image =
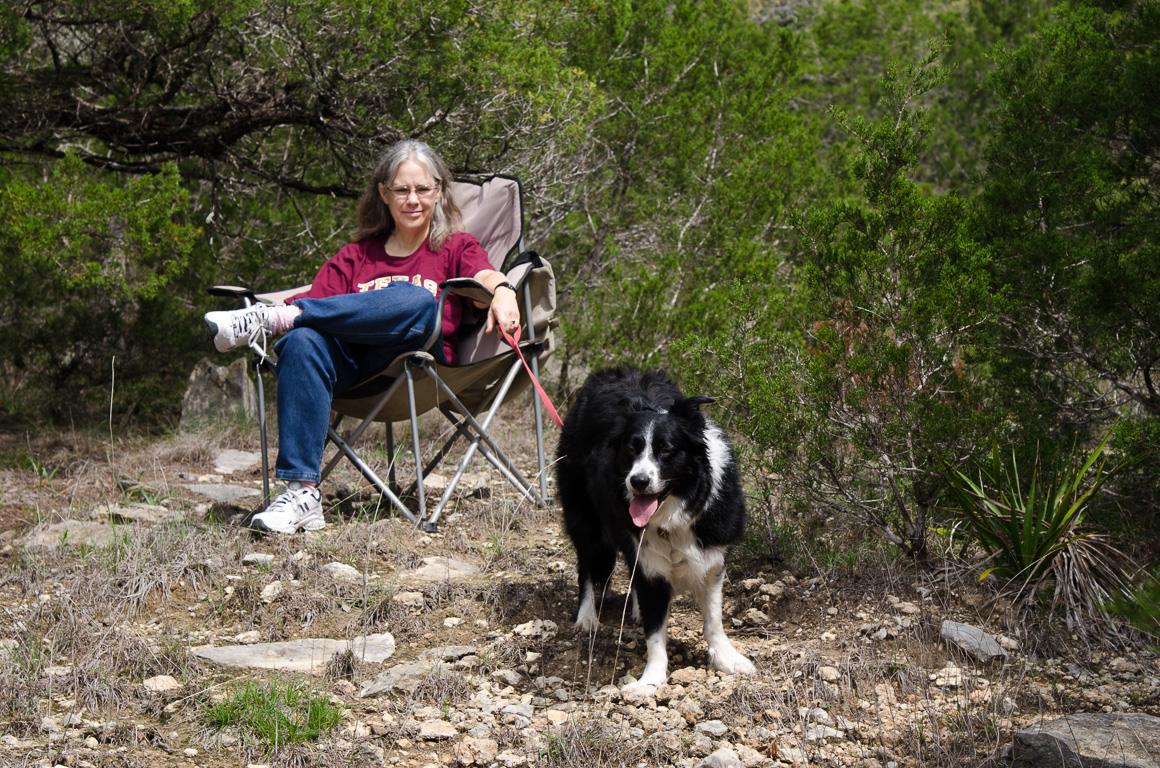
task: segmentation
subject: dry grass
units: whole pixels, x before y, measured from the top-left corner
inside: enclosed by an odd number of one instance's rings
[[[413,696],[358,701],[349,688],[381,670],[346,653],[331,658],[324,681],[350,710],[347,721],[380,719],[395,713],[367,740],[350,736],[318,747],[286,747],[274,757],[278,765],[381,765],[370,745],[386,749],[405,768],[430,764],[433,751],[450,756],[451,745],[412,747],[402,759],[397,744],[417,741],[416,707],[466,712],[479,684],[497,670],[519,670],[525,680],[516,690],[540,711],[553,692],[536,681],[557,677],[577,709],[561,727],[536,726],[538,740],[529,741],[524,727],[498,721],[490,738],[537,764],[557,766],[637,766],[703,758],[703,745],[685,722],[679,739],[640,726],[656,709],[596,700],[599,688],[643,667],[643,637],[632,625],[618,628],[628,575],[618,573],[603,609],[604,627],[591,641],[570,631],[576,599],[573,570],[550,564],[574,562],[554,510],[537,510],[495,484],[492,498],[461,500],[437,535],[424,535],[396,517],[371,521],[361,514],[375,497],[357,477],[342,473],[328,484],[339,504],[361,512],[317,536],[254,538],[232,526],[205,519],[175,478],[177,472],[206,472],[221,447],[256,448],[247,435],[229,428],[219,433],[171,436],[159,445],[115,443],[75,435],[33,448],[40,466],[0,469],[16,486],[22,515],[42,520],[85,517],[91,505],[156,494],[184,512],[189,523],[123,527],[112,545],[9,549],[0,572],[0,637],[14,641],[0,662],[0,721],[17,737],[41,740],[40,718],[85,707],[85,716],[116,724],[90,733],[102,747],[99,766],[176,764],[185,746],[201,748],[198,764],[218,768],[263,759],[260,751],[230,751],[196,731],[191,713],[238,677],[195,660],[188,648],[257,628],[263,641],[302,637],[340,637],[390,631],[398,643],[395,664],[440,644],[471,643],[480,659],[469,673],[449,668],[422,683]],[[861,760],[944,766],[977,765],[1038,714],[1102,706],[1053,668],[1021,663],[1026,658],[1066,652],[1076,659],[1089,652],[1049,625],[1022,621],[1002,595],[976,583],[969,569],[938,559],[925,570],[865,548],[842,554],[852,532],[820,528],[814,533],[826,546],[801,549],[778,567],[793,571],[799,582],[778,601],[766,603],[740,582],[760,574],[768,582],[779,576],[762,557],[735,556],[726,595],[726,628],[759,666],[758,677],[685,688],[658,702],[672,711],[696,704],[691,723],[720,719],[730,731],[726,739],[746,740],[767,755],[792,749],[835,765]],[[976,664],[940,644],[937,625],[945,617],[968,618],[1021,640],[1020,663],[995,667]],[[671,669],[706,667],[699,613],[684,597],[674,604]],[[481,565],[481,576],[460,583],[403,586],[397,577],[427,556],[457,557]],[[914,602],[922,611],[884,641],[869,642],[856,628],[867,620],[885,623],[895,615],[887,595]],[[548,618],[560,627],[554,638],[526,638],[510,633],[517,623]],[[805,737],[824,716],[833,718],[847,752]],[[171,674],[186,686],[180,694],[158,695],[143,691],[143,678]],[[334,560],[354,566],[369,577],[363,582],[337,582],[320,569]],[[947,688],[930,679],[949,659],[968,671],[962,685]],[[729,620],[756,606],[770,615],[768,626],[731,626]],[[257,550],[275,556],[270,566],[242,566],[242,557]],[[403,590],[422,593],[423,608],[410,608],[393,599]],[[268,605],[260,592],[275,580],[288,586]],[[79,760],[77,751],[56,750],[53,764]],[[112,751],[119,744],[140,752],[136,757]],[[822,679],[823,667],[838,671],[833,682]],[[464,620],[458,629],[443,625],[449,616]]]

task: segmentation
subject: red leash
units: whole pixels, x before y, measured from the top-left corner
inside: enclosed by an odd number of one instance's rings
[[[501,326],[497,324],[505,340],[517,353],[525,368],[527,373],[539,396],[557,425],[561,428],[563,427],[562,420],[536,377],[533,373],[518,344],[521,334],[521,329],[517,325],[514,335],[509,333]]]

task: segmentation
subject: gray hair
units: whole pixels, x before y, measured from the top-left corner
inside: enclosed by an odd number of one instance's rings
[[[450,184],[452,177],[446,165],[439,155],[425,142],[408,138],[392,145],[380,156],[368,185],[361,194],[357,206],[357,227],[354,232],[355,241],[381,236],[389,236],[395,227],[395,223],[386,204],[379,193],[379,185],[388,183],[393,179],[402,163],[409,160],[417,162],[426,168],[440,188],[440,196],[434,207],[428,239],[430,249],[438,251],[450,235],[459,229],[461,218],[460,209],[454,201]]]

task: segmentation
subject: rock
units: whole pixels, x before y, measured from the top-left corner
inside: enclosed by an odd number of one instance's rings
[[[419,655],[419,659],[432,659],[440,661],[456,661],[470,655],[476,654],[479,650],[474,646],[457,646],[442,646],[421,651]]]
[[[284,588],[283,584],[280,580],[272,582],[262,589],[260,593],[260,599],[263,604],[269,604],[275,600],[283,592]]]
[[[505,669],[501,669],[493,672],[491,676],[494,679],[509,685],[514,686],[519,684],[523,680],[523,676],[519,673],[513,670]]]
[[[442,720],[429,720],[421,724],[419,738],[426,741],[431,741],[444,740],[454,738],[457,734],[456,728],[449,722]]]
[[[719,749],[711,754],[698,764],[698,768],[744,768],[742,763],[735,752],[730,749],[724,747]]]
[[[822,740],[843,740],[845,735],[842,731],[822,725],[814,725],[806,730],[803,735],[803,739],[808,743],[813,743]]]
[[[250,497],[261,496],[260,488],[216,483],[193,483],[191,484],[182,484],[181,487],[223,504],[232,504]]]
[[[93,508],[89,514],[90,519],[103,522],[116,523],[125,523],[134,522],[149,525],[175,521],[181,518],[181,511],[172,511],[165,507],[157,505],[136,504],[132,505],[113,505]]]
[[[769,616],[765,613],[755,608],[751,608],[745,612],[742,618],[743,622],[751,626],[764,626],[770,622]]]
[[[936,687],[956,688],[962,686],[966,678],[966,674],[964,670],[948,662],[947,666],[937,672],[930,675],[930,679]]]
[[[325,564],[321,568],[322,571],[328,574],[337,581],[350,582],[362,582],[364,578],[363,574],[357,569],[347,564],[339,562],[333,562]]]
[[[735,745],[736,752],[738,757],[746,768],[755,768],[762,765],[766,762],[765,756],[760,752],[753,748],[743,744]]]
[[[275,559],[275,555],[266,553],[247,553],[242,559],[242,565],[268,565],[273,563]]]
[[[474,764],[484,766],[494,763],[498,752],[498,743],[490,738],[480,738],[468,736],[454,747],[454,755],[460,765],[467,766]]]
[[[409,583],[434,583],[459,580],[471,576],[479,571],[478,567],[452,558],[442,557],[426,557],[422,559],[423,565],[413,570],[400,573],[400,580]]]
[[[711,720],[705,722],[699,723],[694,727],[694,731],[698,733],[702,733],[718,738],[728,733],[728,728],[721,720]]]
[[[143,684],[146,690],[153,692],[160,692],[172,690],[182,689],[184,686],[171,676],[165,675],[160,675],[143,680]]]
[[[235,422],[241,419],[252,422],[257,412],[257,401],[256,388],[249,375],[247,358],[240,358],[227,367],[216,365],[208,359],[203,359],[196,364],[190,375],[189,383],[182,399],[180,429],[186,431],[195,429],[200,425],[211,422]]]
[[[258,465],[261,459],[261,454],[257,452],[244,451],[231,449],[227,449],[219,453],[214,462],[214,472],[226,475],[231,474],[236,471],[244,471]]]
[[[705,670],[693,667],[687,667],[674,671],[670,676],[670,684],[680,684],[703,683],[706,679],[706,674]]]
[[[26,548],[37,549],[83,545],[91,547],[102,547],[113,541],[113,527],[107,522],[70,520],[65,520],[42,528],[38,527],[25,537],[23,543]]]
[[[948,620],[943,620],[940,635],[942,639],[957,646],[973,658],[982,662],[988,662],[996,658],[1003,658],[1007,657],[1007,652],[999,642],[993,637],[977,627]]]
[[[380,673],[370,680],[362,682],[359,694],[359,698],[395,693],[413,694],[420,684],[426,680],[435,677],[443,677],[455,674],[442,665],[431,665],[427,663],[409,663],[397,665]]]
[[[819,725],[831,727],[835,726],[835,721],[829,712],[821,708],[814,708],[807,711],[805,717],[810,721]]]
[[[261,641],[261,633],[257,630],[248,630],[250,631],[243,632],[234,637],[234,642],[243,645],[251,645]]]
[[[1016,764],[1033,765],[1042,768],[1083,766],[1087,768],[1154,768],[1160,761],[1160,718],[1138,713],[1107,714],[1103,713],[1072,714],[1052,721],[1043,721],[1015,734],[1012,745],[1004,752],[1004,757]]]
[[[841,673],[835,666],[819,666],[818,673],[819,678],[826,682],[835,683],[839,682],[841,679]]]
[[[425,604],[425,599],[423,594],[419,592],[402,592],[395,595],[392,600],[406,607],[417,608],[422,608]]]
[[[229,667],[272,669],[320,674],[335,654],[351,650],[355,656],[367,662],[378,663],[390,657],[395,652],[395,642],[389,632],[356,638],[352,641],[332,639],[306,639],[276,643],[197,648],[193,650],[195,656]]]
[[[554,621],[537,619],[517,626],[513,629],[513,633],[525,637],[546,640],[550,639],[556,636],[558,628]]]

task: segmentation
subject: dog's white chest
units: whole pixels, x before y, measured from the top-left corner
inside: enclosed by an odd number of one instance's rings
[[[665,510],[663,506],[644,533],[639,555],[639,566],[649,577],[668,579],[676,592],[696,592],[710,572],[723,566],[724,552],[715,548],[705,549],[698,544],[686,518],[683,514],[664,515]]]

